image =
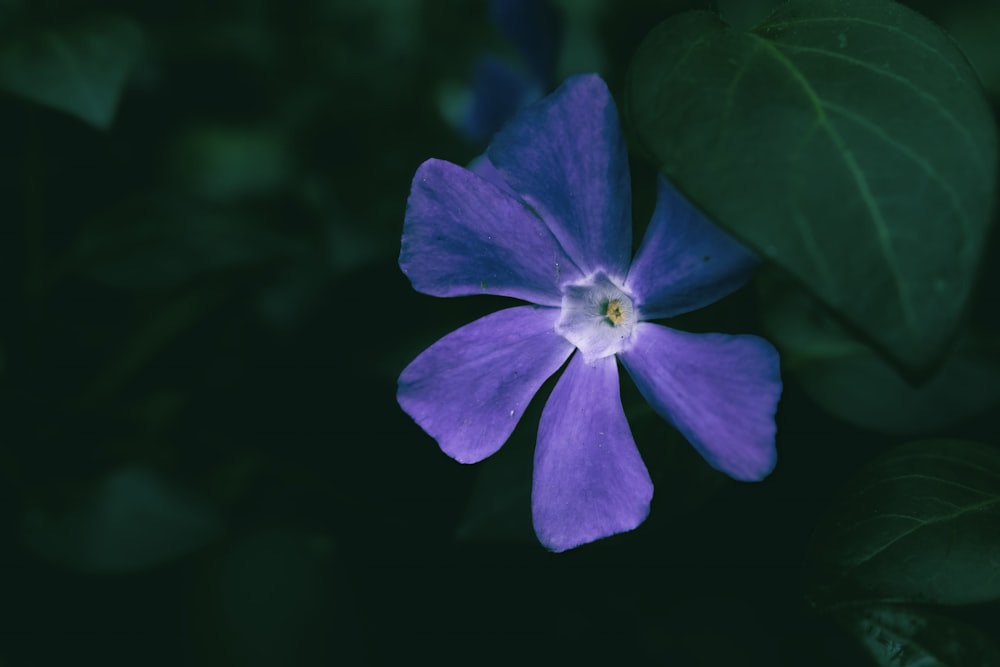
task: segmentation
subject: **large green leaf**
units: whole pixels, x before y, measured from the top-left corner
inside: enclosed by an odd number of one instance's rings
[[[945,354],[969,295],[993,207],[997,152],[994,120],[973,70],[951,40],[938,27],[916,13],[889,0],[789,0],[749,33],[736,31],[710,12],[690,12],[668,19],[649,34],[633,58],[626,97],[626,116],[632,133],[665,175],[712,218],[791,274],[901,366],[916,374],[925,371]]]
[[[833,607],[861,601],[906,602],[933,602],[947,604],[974,603],[1000,599],[1000,449],[975,442],[958,440],[930,440],[914,442],[895,448],[866,467],[853,482],[828,522],[817,531],[811,561],[809,596],[817,607]]]
[[[1000,667],[1000,649],[981,632],[956,620],[932,612],[900,606],[876,605],[841,613],[840,620],[859,640],[879,667]]]
[[[766,334],[781,350],[784,371],[797,379],[811,398],[837,417],[864,428],[894,434],[924,433],[946,427],[1000,404],[1000,337],[971,329],[964,331],[955,347],[932,376],[919,385],[912,384],[870,347],[842,327],[800,287],[766,270],[760,277],[761,317]]]
[[[137,24],[125,18],[114,16],[101,16],[58,27],[39,28],[12,38],[0,46],[0,89],[40,104],[71,114],[100,129],[106,129],[111,125],[125,81],[138,57],[142,41],[142,34]]]
[[[59,511],[37,508],[28,511],[24,521],[25,539],[29,545],[50,559],[77,570],[92,573],[120,573],[136,571],[162,564],[193,552],[221,536],[223,528],[222,518],[216,507],[145,465],[130,464],[121,467],[93,485],[79,501]]]

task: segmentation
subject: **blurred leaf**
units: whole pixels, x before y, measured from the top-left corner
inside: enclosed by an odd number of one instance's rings
[[[632,60],[626,99],[627,119],[635,136],[664,174],[712,218],[786,271],[871,340],[888,357],[914,375],[926,372],[946,352],[966,303],[988,230],[995,193],[997,150],[994,118],[973,71],[946,33],[918,14],[889,0],[789,0],[749,33],[736,31],[709,12],[692,12],[674,16],[650,32]]]
[[[840,620],[858,639],[879,667],[1000,667],[1000,649],[981,632],[956,620],[932,612],[901,606],[876,605],[843,612],[839,616]]]
[[[100,129],[108,129],[112,122],[127,77],[138,58],[142,42],[142,32],[135,22],[119,16],[100,16],[57,27],[41,27],[12,38],[0,47],[0,88],[34,102],[71,114]]]
[[[173,179],[194,193],[216,200],[225,201],[271,193],[286,183],[292,172],[292,160],[287,136],[279,129],[265,126],[245,127],[226,125],[196,125],[185,130],[171,145],[171,167]]]
[[[165,193],[138,196],[127,200],[105,215],[89,224],[83,231],[74,260],[83,272],[102,283],[128,289],[152,289],[174,287],[202,274],[214,271],[244,267],[289,256],[295,249],[292,241],[248,216],[239,216],[225,209],[191,198],[184,198]]]
[[[212,506],[188,493],[147,466],[134,464],[121,467],[96,483],[81,501],[61,511],[41,509],[30,510],[25,517],[25,536],[29,545],[51,560],[89,573],[124,573],[152,567],[192,553],[220,536],[222,529],[222,518]]]
[[[852,482],[830,518],[817,531],[811,555],[810,597],[815,605],[822,608],[858,601],[964,604],[1000,599],[1000,450],[980,443],[960,440],[931,440],[914,442],[893,449],[864,468]]]
[[[1000,340],[980,333],[966,332],[935,374],[922,384],[914,386],[870,347],[850,334],[809,295],[790,281],[766,272],[761,275],[761,317],[768,336],[781,350],[784,369],[800,382],[810,397],[831,413],[848,422],[868,429],[895,434],[910,434],[938,429],[958,422],[1000,403]]]

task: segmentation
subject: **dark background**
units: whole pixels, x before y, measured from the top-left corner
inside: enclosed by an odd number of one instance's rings
[[[143,45],[108,131],[14,94],[0,93],[0,634],[0,666],[107,664],[178,665],[479,664],[860,665],[867,659],[844,629],[809,606],[800,585],[810,537],[846,480],[873,456],[906,439],[868,432],[827,415],[788,377],[778,414],[778,468],[763,484],[739,484],[708,468],[625,382],[622,399],[657,489],[650,517],[638,530],[555,556],[543,550],[531,533],[528,495],[531,449],[542,401],[536,400],[502,453],[473,468],[454,463],[395,404],[397,373],[423,348],[452,329],[506,303],[498,298],[439,300],[414,293],[395,263],[410,178],[423,159],[438,157],[465,164],[483,149],[449,124],[479,54],[490,50],[516,62],[520,52],[488,18],[485,4],[461,0],[132,2],[0,2],[0,42],[38,25],[63,25],[100,13],[123,13],[142,27]],[[627,0],[589,15],[583,2],[565,4],[557,76],[597,67],[619,100],[630,55],[648,29],[675,11],[709,4]],[[912,3],[955,30],[996,99],[1000,74],[976,30],[983,3]],[[682,329],[761,333],[753,285],[674,324]],[[643,225],[652,207],[651,167],[634,160],[636,224]],[[946,435],[998,442],[994,416],[985,413],[947,429]],[[983,322],[996,324],[990,293],[998,275],[990,258],[974,312]],[[1000,622],[995,605],[954,612],[989,634]],[[752,14],[766,3],[731,4],[730,12]]]

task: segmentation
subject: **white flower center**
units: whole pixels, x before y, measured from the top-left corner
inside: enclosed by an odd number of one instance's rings
[[[625,349],[631,337],[638,316],[631,297],[601,271],[584,280],[564,287],[560,317],[556,325],[556,331],[581,351],[587,364],[618,353]]]

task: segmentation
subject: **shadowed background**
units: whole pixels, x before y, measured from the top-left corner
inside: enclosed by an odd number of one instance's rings
[[[762,485],[741,485],[710,469],[624,382],[623,403],[656,487],[651,516],[637,531],[557,555],[546,553],[532,535],[528,502],[531,456],[542,400],[534,401],[505,449],[480,467],[452,462],[395,404],[395,377],[416,354],[445,333],[507,302],[490,298],[436,299],[414,293],[395,263],[410,179],[420,162],[434,156],[465,165],[485,147],[468,119],[477,61],[489,54],[546,91],[571,72],[599,71],[620,102],[630,57],[645,34],[666,16],[710,2],[560,2],[528,38],[489,13],[486,3],[453,0],[136,2],[87,0],[0,0],[0,304],[0,666],[81,663],[168,665],[290,665],[526,662],[700,665],[858,665],[868,659],[844,629],[812,610],[802,592],[803,565],[813,532],[848,479],[876,455],[911,438],[877,432],[832,412],[788,375],[778,415],[778,468]],[[1000,8],[989,2],[910,3],[950,29],[974,63],[995,107],[1000,97]],[[767,285],[753,285],[674,324],[688,331],[763,332],[758,298]],[[991,399],[943,430],[933,423],[922,432],[1000,444]],[[988,297],[999,280],[992,246],[972,313],[995,346],[998,321]],[[653,168],[634,159],[636,240],[653,207]],[[990,635],[1000,622],[995,604],[959,608],[953,616]],[[735,25],[754,25],[772,2],[717,3]],[[1000,386],[997,374],[982,379],[982,395]]]

